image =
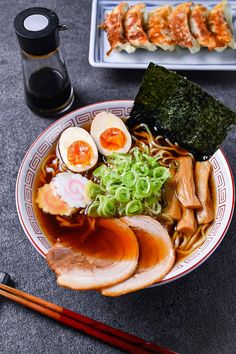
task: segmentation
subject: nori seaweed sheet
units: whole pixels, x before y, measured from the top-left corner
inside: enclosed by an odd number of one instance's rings
[[[183,77],[160,66],[150,63],[146,71],[140,88],[135,100],[130,116],[127,121],[127,125],[131,128],[141,123],[146,123],[155,135],[161,134],[167,137],[173,142],[177,142],[183,147],[187,149],[194,154],[197,160],[205,160],[212,156],[219,147],[225,138],[229,129],[236,123],[236,113],[214,98],[197,85]]]

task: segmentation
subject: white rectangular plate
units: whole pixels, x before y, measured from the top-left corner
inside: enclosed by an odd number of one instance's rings
[[[105,13],[112,10],[120,1],[104,0],[93,0],[92,8],[90,37],[89,62],[92,66],[98,67],[117,68],[138,68],[142,69],[148,66],[149,62],[153,62],[174,70],[236,70],[236,50],[230,49],[230,48],[221,53],[215,52],[209,52],[207,49],[203,48],[197,54],[192,54],[186,49],[177,48],[174,52],[170,52],[158,49],[154,52],[149,52],[139,48],[135,53],[129,54],[123,51],[121,52],[112,52],[109,56],[105,55],[109,48],[109,44],[107,40],[107,34],[97,27],[103,22]],[[168,4],[174,6],[185,1],[148,0],[150,1],[143,1],[146,5],[148,11],[156,7]],[[233,24],[236,29],[236,0],[232,1],[228,1],[231,7],[233,14]],[[210,8],[216,5],[220,1],[214,1],[200,0],[199,2]],[[128,2],[130,6],[138,2],[137,1],[132,0]]]

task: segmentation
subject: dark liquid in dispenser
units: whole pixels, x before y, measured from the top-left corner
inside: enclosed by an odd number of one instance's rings
[[[30,108],[35,111],[41,112],[41,113],[60,110],[67,103],[71,96],[71,86],[68,77],[64,78],[59,71],[46,67],[31,74],[27,87],[25,87],[25,91],[26,101]]]

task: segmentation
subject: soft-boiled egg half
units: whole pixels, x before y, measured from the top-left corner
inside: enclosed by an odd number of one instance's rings
[[[96,115],[91,125],[90,133],[95,142],[100,153],[106,156],[110,155],[114,152],[121,153],[126,153],[130,150],[132,141],[131,136],[122,119],[113,114],[109,112],[104,111]]]
[[[98,157],[98,153],[96,145],[90,135],[85,129],[77,127],[70,127],[65,130],[61,135],[58,143],[57,150],[57,154],[62,164],[64,164],[70,171],[75,172],[82,172],[87,170],[93,167],[97,163]]]

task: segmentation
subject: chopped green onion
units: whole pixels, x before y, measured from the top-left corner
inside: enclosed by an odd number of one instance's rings
[[[99,206],[98,211],[99,215],[103,217],[111,217],[116,215],[116,208],[114,200],[108,197],[104,197],[102,204]]]
[[[109,174],[109,170],[107,166],[106,165],[102,165],[97,168],[97,169],[93,171],[93,175],[96,177],[101,177],[108,172]]]
[[[159,192],[163,185],[163,181],[160,179],[152,178],[151,180],[153,193],[156,194]]]
[[[126,215],[130,216],[133,215],[141,214],[142,212],[142,205],[141,201],[137,200],[134,200],[132,201],[127,204],[125,209]]]
[[[130,199],[130,193],[128,189],[129,188],[124,187],[120,187],[116,190],[115,197],[119,202],[123,203],[127,203]]]
[[[164,167],[159,166],[159,167],[154,168],[152,172],[153,177],[157,179],[158,178],[165,180],[170,177],[170,173],[168,169]]]
[[[140,174],[144,176],[148,176],[150,171],[148,166],[147,165],[142,163],[143,162],[137,162],[132,166],[132,170],[135,171],[136,171]]]
[[[114,153],[110,156],[106,158],[106,163],[98,167],[93,173],[95,183],[91,181],[86,189],[86,193],[90,198],[95,200],[89,206],[86,211],[88,215],[94,216],[109,217],[129,215],[144,214],[154,216],[161,212],[162,188],[164,184],[170,177],[169,169],[159,165],[156,158],[151,157],[148,153],[148,149],[143,152],[136,147],[126,154],[122,154]]]
[[[125,175],[124,175],[122,180],[125,186],[127,186],[129,188],[133,187],[135,185],[137,178],[138,174],[134,171],[128,171],[130,172],[126,172]]]
[[[151,183],[149,178],[144,177],[139,177],[135,186],[135,190],[134,195],[135,198],[140,199],[148,197],[150,195],[151,187]]]
[[[90,180],[89,180],[87,184],[86,183],[85,192],[88,197],[88,198],[93,199],[99,194],[101,193],[101,189],[99,185],[95,183]]]
[[[98,212],[98,208],[100,205],[101,204],[97,201],[93,201],[88,207],[86,211],[86,212],[89,216],[93,216],[94,217],[99,216]]]

